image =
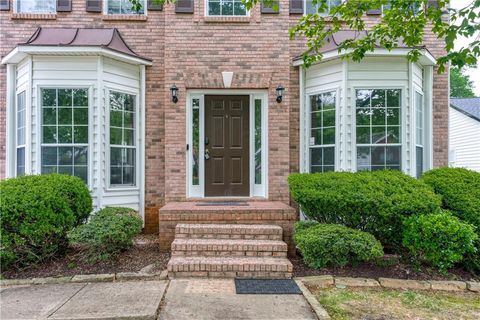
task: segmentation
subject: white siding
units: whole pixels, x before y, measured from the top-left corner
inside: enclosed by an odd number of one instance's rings
[[[449,148],[451,157],[450,160],[450,166],[457,167],[463,167],[480,172],[480,122],[450,107],[449,112]]]

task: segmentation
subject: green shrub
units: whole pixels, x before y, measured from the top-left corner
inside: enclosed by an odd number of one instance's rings
[[[444,168],[434,169],[427,172],[420,178],[433,188],[435,192],[441,196],[442,202],[442,207],[450,211],[460,219],[473,225],[480,231],[480,173],[470,170],[462,168]]]
[[[414,214],[427,214],[440,210],[440,199],[426,184],[398,171],[381,171],[367,172],[363,171],[358,173],[342,172],[321,173],[313,174],[292,174],[289,178],[289,185],[292,196],[308,218],[323,223],[341,224],[359,230],[371,233],[386,247],[396,252],[401,251],[403,224],[405,218]]]
[[[437,268],[444,271],[463,260],[465,254],[475,250],[474,241],[478,238],[472,225],[462,222],[456,217],[445,210],[444,212],[425,215],[412,216],[405,221],[405,228],[403,238],[403,244],[418,261],[424,261]]]
[[[69,235],[72,244],[80,245],[87,248],[87,255],[90,260],[107,259],[126,249],[132,245],[134,236],[138,235],[141,231],[143,222],[136,212],[132,209],[128,208],[116,208],[112,207],[100,210],[96,214],[89,222],[74,229]]]
[[[50,175],[40,175],[24,176],[0,181],[0,198],[1,244],[0,257],[2,268],[14,267],[18,268],[37,263],[62,251],[67,247],[67,232],[73,228],[79,221],[80,216],[85,217],[91,212],[92,202],[88,189],[82,180],[76,177],[54,174]]]
[[[328,266],[343,266],[360,262],[370,261],[383,256],[383,248],[380,242],[372,235],[368,233],[352,229],[341,225],[329,224],[313,224],[308,225],[297,223],[295,229],[294,239],[298,248],[302,254],[306,264],[314,268],[320,268]]]

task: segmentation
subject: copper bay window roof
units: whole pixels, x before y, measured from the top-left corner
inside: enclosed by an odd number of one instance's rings
[[[45,28],[39,27],[29,39],[24,43],[19,43],[16,49],[12,50],[13,51],[4,58],[7,59],[13,52],[20,47],[47,47],[63,49],[80,47],[93,48],[100,48],[122,55],[126,55],[133,58],[139,59],[150,64],[152,60],[141,56],[134,52],[127,44],[122,37],[118,29],[114,28]]]

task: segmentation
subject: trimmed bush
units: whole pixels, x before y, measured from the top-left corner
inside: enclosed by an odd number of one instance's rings
[[[301,253],[306,264],[314,268],[320,268],[330,266],[344,266],[348,264],[354,264],[373,260],[384,256],[383,248],[380,242],[371,234],[346,227],[342,225],[328,224],[303,224],[300,222],[296,224],[294,238],[297,246]]]
[[[24,176],[0,181],[0,196],[1,246],[0,257],[2,268],[14,267],[18,268],[37,263],[62,251],[67,247],[67,232],[80,222],[80,217],[87,217],[92,208],[92,201],[87,187],[80,178],[64,175],[53,174],[49,175],[40,175]]]
[[[442,200],[442,207],[450,211],[460,219],[473,225],[480,231],[480,173],[470,170],[462,168],[449,168],[448,167],[431,170],[425,173],[421,178],[424,182],[432,187],[436,193],[440,195]]]
[[[120,208],[110,207],[98,211],[94,217],[89,222],[74,229],[69,235],[72,244],[74,244],[86,247],[88,258],[93,261],[103,259],[107,259],[130,247],[133,243],[133,238],[141,232],[143,223],[141,219],[133,209],[127,208]]]
[[[397,252],[401,251],[404,219],[414,214],[427,214],[440,210],[440,199],[426,184],[398,171],[381,171],[367,172],[363,171],[354,173],[346,172],[339,172],[308,174],[292,174],[289,178],[289,185],[292,196],[308,218],[322,223],[339,224],[373,234],[385,247]]]
[[[426,215],[412,216],[406,220],[403,238],[403,244],[418,261],[424,261],[444,272],[455,264],[463,260],[465,254],[474,251],[474,241],[478,238],[472,225],[462,222],[456,217],[452,215],[449,212],[445,211],[440,213]]]

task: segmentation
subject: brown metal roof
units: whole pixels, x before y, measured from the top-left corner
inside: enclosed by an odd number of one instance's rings
[[[319,50],[320,53],[325,53],[338,50],[340,45],[347,40],[358,40],[363,38],[368,35],[368,31],[364,30],[363,31],[349,30],[341,30],[326,38],[325,43]],[[397,48],[409,48],[400,40],[397,44]],[[294,58],[294,60],[298,60],[302,58],[303,54]],[[381,49],[381,46],[377,44],[376,47]],[[416,48],[426,48],[422,46]]]
[[[145,60],[151,61],[152,60],[136,54],[126,43],[117,28],[106,29],[94,28],[45,28],[39,27],[27,42],[19,44],[21,45],[34,46],[87,46],[100,47]]]

